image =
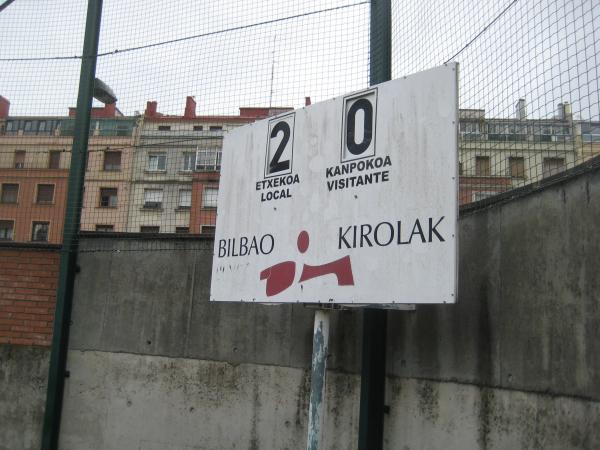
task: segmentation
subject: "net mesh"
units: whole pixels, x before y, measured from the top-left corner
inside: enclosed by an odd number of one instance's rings
[[[566,171],[598,154],[600,150],[600,138],[598,72],[600,6],[597,2],[541,1],[522,2],[514,1],[488,1],[475,5],[467,1],[420,3],[398,1],[393,3],[393,75],[397,77],[451,61],[460,62],[459,92],[460,116],[459,142],[460,204],[468,204],[554,176],[564,176]]]
[[[80,232],[150,240],[159,248],[171,248],[168,237],[210,236],[214,233],[223,135],[232,129],[269,116],[369,86],[370,5],[368,1],[189,1],[135,2],[131,0],[104,1],[96,74],[115,94],[117,102],[94,100],[90,124]],[[392,0],[392,78],[396,78],[453,61],[460,62],[459,203],[465,205],[551,177],[564,177],[567,170],[600,154],[599,75],[600,5],[594,1],[456,1],[415,2]],[[1,242],[61,244],[63,238],[69,169],[86,15],[86,2],[17,0],[0,10],[0,238]],[[99,242],[85,245],[84,251],[102,251],[114,247]]]

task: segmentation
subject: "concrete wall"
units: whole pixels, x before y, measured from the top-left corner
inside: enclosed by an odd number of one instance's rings
[[[600,280],[600,243],[598,237],[600,210],[600,170],[596,168],[507,202],[500,202],[483,209],[463,211],[460,223],[460,271],[459,304],[422,306],[414,312],[390,312],[388,319],[388,375],[386,395],[390,410],[385,423],[386,449],[429,449],[600,448],[600,440]],[[75,297],[61,440],[62,449],[265,449],[302,448],[305,444],[313,311],[298,305],[270,306],[208,303],[212,241],[164,240],[143,241],[90,238],[83,241]],[[339,311],[332,314],[325,449],[356,449],[360,380],[361,312]]]
[[[46,347],[32,347],[28,346],[0,344],[0,450],[35,450],[40,449],[41,445],[42,430],[50,349]]]

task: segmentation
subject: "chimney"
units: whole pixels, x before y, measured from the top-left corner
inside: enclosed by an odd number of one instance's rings
[[[305,96],[305,106],[310,106],[311,104],[311,99],[308,95],[306,98]]]
[[[573,118],[572,111],[572,107],[570,103],[568,102],[562,102],[564,103],[559,103],[557,106],[557,119],[562,120],[572,120]]]
[[[564,107],[563,103],[559,103],[557,106],[556,118],[560,120],[564,120]]]
[[[527,114],[526,105],[525,99],[521,98],[521,100],[520,98],[515,106],[515,117],[520,120],[524,120],[527,118]]]
[[[151,118],[152,117],[156,117],[157,115],[157,101],[148,101],[147,104],[146,109],[144,113],[144,116]]]
[[[563,105],[563,110],[564,120],[572,121],[573,117],[572,110],[572,105],[568,102],[564,102]]]
[[[196,116],[196,102],[193,96],[187,96],[186,99],[186,104],[184,113],[184,117],[187,118],[195,118]]]
[[[116,115],[116,102],[108,104],[104,104],[104,110],[102,113],[102,117],[107,117],[105,118],[111,117],[115,117]]]
[[[8,118],[10,106],[10,101],[2,96],[0,96],[0,119],[4,119]]]

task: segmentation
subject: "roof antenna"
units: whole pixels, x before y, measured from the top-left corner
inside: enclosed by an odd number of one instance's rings
[[[271,73],[270,88],[269,109],[272,107],[273,87],[274,72],[275,58],[275,53],[276,35],[277,37],[276,32],[274,35],[273,41],[272,62]]]

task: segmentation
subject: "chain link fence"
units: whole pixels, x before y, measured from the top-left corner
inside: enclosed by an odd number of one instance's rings
[[[108,0],[104,2],[96,73],[109,95],[94,101],[90,126],[80,232],[155,239],[157,246],[168,246],[169,236],[210,236],[214,233],[223,135],[232,129],[266,117],[369,86],[369,37],[370,5],[368,1],[179,1],[143,2]],[[459,203],[465,205],[560,174],[600,153],[600,83],[598,74],[600,54],[600,6],[596,1],[550,1],[418,2],[392,1],[392,73],[393,79],[452,61],[460,62]],[[17,0],[4,5],[0,13],[0,242],[61,244],[62,240],[86,8],[85,2]],[[103,250],[100,242],[82,250]]]

